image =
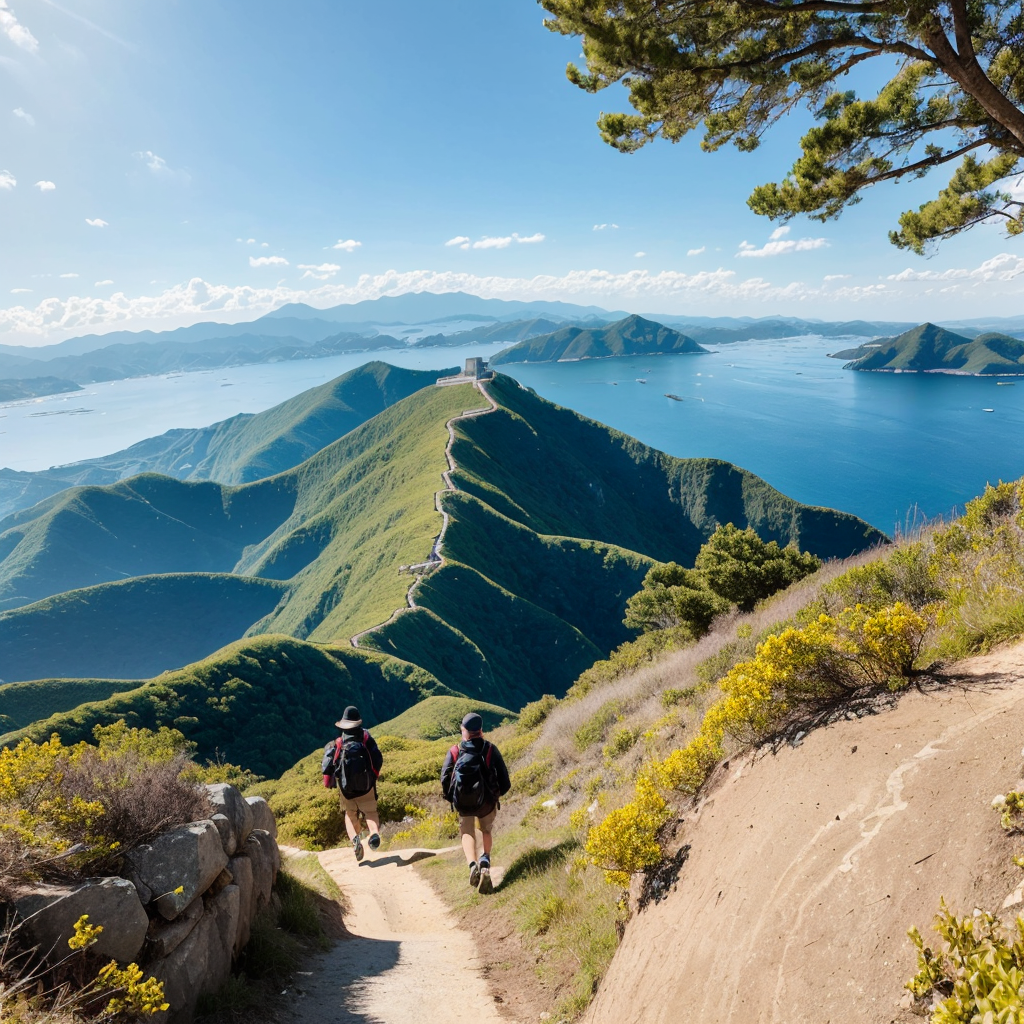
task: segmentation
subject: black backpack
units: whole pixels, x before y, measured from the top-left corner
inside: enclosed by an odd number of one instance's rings
[[[450,752],[453,759],[453,768],[449,788],[449,798],[454,810],[463,815],[475,815],[485,807],[495,803],[497,796],[497,783],[495,770],[491,766],[493,748],[491,743],[485,742],[482,750],[463,749],[458,745],[452,747]]]
[[[364,730],[361,737],[343,736],[325,748],[322,766],[326,784],[331,788],[336,784],[346,798],[354,798],[368,794],[374,787],[376,779],[367,745],[369,734]]]

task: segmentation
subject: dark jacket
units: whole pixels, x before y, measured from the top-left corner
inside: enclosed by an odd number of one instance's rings
[[[490,746],[492,751],[490,764],[497,789],[494,795],[494,804],[481,810],[485,816],[498,804],[498,798],[506,794],[511,787],[508,771],[499,749],[491,742]],[[451,801],[450,792],[456,757],[453,757],[453,752],[451,748],[446,755],[441,774],[442,793],[445,800]],[[463,740],[458,747],[458,751],[469,750],[482,751],[485,743],[489,743],[481,737],[469,740]]]

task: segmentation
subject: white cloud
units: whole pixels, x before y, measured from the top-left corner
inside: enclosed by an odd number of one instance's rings
[[[827,282],[838,280],[848,279],[853,276],[849,274],[830,274],[824,276],[823,280]]]
[[[285,266],[289,265],[289,261],[283,257],[277,256],[263,256],[259,257],[249,257],[249,265],[254,268],[268,266]]]
[[[645,251],[639,251],[634,254],[634,258],[638,259],[643,258],[647,255]]]
[[[67,279],[78,278],[80,275],[77,273],[71,272],[69,273],[63,273],[58,276],[63,279]]]
[[[466,292],[487,298],[584,300],[617,306],[634,301],[670,300],[680,303],[702,305],[716,301],[730,304],[800,302],[810,299],[829,301],[855,301],[902,294],[880,283],[864,287],[850,286],[829,290],[810,287],[799,281],[777,286],[759,277],[739,280],[735,271],[720,269],[689,274],[678,271],[649,272],[638,268],[621,274],[597,269],[572,271],[560,276],[540,275],[529,278],[505,277],[448,271],[388,271],[378,275],[361,274],[354,283],[328,283],[309,288],[298,288],[279,284],[267,287],[215,285],[196,278],[153,295],[129,297],[119,291],[107,299],[95,297],[46,298],[31,309],[22,305],[0,310],[0,331],[40,337],[129,325],[136,329],[144,323],[209,319],[212,315],[250,319],[290,302],[305,302],[318,308],[412,292]]]
[[[260,243],[261,247],[265,248],[269,247],[269,243],[265,242],[261,242],[263,243]]]
[[[246,244],[254,244],[256,243],[256,239],[254,238],[248,238]]]
[[[56,189],[56,186],[54,182],[46,180],[40,180],[35,183],[34,187],[38,188],[42,192],[52,191]]]
[[[444,243],[446,247],[459,246],[463,248],[468,248],[468,244],[470,240],[469,236],[455,236]]]
[[[596,224],[592,227],[594,231],[602,231],[608,229],[618,229],[619,225],[612,223],[603,223],[601,224]]]
[[[26,288],[15,288],[11,290],[11,294],[31,293],[32,289]]]
[[[8,170],[0,170],[0,189],[11,190],[16,187],[17,182],[15,177]]]
[[[333,263],[325,263],[318,265],[311,265],[301,264],[297,267],[304,270],[303,279],[310,278],[321,280],[327,280],[341,270],[341,266]]]
[[[100,218],[93,218],[95,219],[86,218],[86,223],[90,225],[90,226],[103,228],[104,227],[109,226],[109,223],[104,220]]]
[[[28,29],[19,22],[5,0],[0,0],[0,28],[15,45],[33,54],[37,53],[39,46],[38,41]]]
[[[156,177],[167,180],[174,180],[186,184],[191,181],[191,176],[185,170],[171,168],[165,159],[150,150],[136,152],[132,155],[144,162],[151,173]]]
[[[33,126],[35,125],[35,118],[20,107],[13,110],[13,115],[25,121],[28,125]]]
[[[696,256],[702,254],[706,251],[706,246],[702,246],[698,248],[694,248],[687,250],[687,256]]]
[[[486,236],[470,244],[464,242],[460,247],[464,249],[470,248],[479,250],[496,249],[506,249],[514,242],[521,244],[536,244],[544,241],[546,236],[538,232],[529,236],[522,236],[514,232],[509,236],[500,236],[496,237]],[[456,243],[453,239],[451,244]]]
[[[354,252],[357,248],[361,247],[362,243],[353,239],[344,240],[340,239],[330,247],[335,250],[342,250],[350,253]]]
[[[917,271],[908,268],[898,274],[888,275],[888,280],[898,282],[943,281],[1009,281],[1024,273],[1024,257],[1003,253],[985,261],[976,268],[953,268],[942,271],[925,270]]]
[[[98,281],[93,285],[96,287],[102,287],[112,285],[115,283],[112,279],[107,279],[105,280]]]
[[[790,228],[785,226],[776,229],[771,233],[769,241],[759,248],[745,240],[741,242],[739,250],[735,255],[739,257],[748,257],[759,258],[776,256],[796,252],[814,250],[830,246],[826,238],[787,239],[783,237],[789,233]]]

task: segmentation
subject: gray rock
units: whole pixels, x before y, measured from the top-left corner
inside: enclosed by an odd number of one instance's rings
[[[198,896],[207,890],[227,864],[228,858],[224,851],[216,825],[211,820],[203,820],[166,833],[126,854],[123,872],[127,878],[146,887],[152,892],[156,908],[165,919],[173,920]]]
[[[103,930],[92,949],[97,954],[125,963],[135,959],[144,945],[149,921],[134,885],[123,878],[93,878],[72,886],[40,885],[21,891],[12,900],[28,933],[44,954],[59,960],[70,953],[67,943],[74,933],[74,925],[84,915],[88,915],[88,924],[102,926]]]
[[[147,965],[147,971],[163,983],[166,1002],[170,1004],[168,1019],[173,1024],[182,1024],[190,1020],[199,996],[215,992],[225,984],[230,975],[233,939],[237,929],[239,910],[239,891],[237,886],[229,885],[208,905],[201,919],[188,936],[168,955]]]
[[[227,816],[221,813],[216,813],[211,818],[218,830],[226,854],[230,857],[237,851],[238,845],[234,830],[230,820]]]
[[[150,923],[147,936],[150,944],[149,951],[150,958],[160,959],[169,955],[188,937],[204,915],[204,904],[202,898],[196,898],[174,921],[166,922],[160,917],[154,918]]]
[[[246,801],[252,809],[253,815],[253,828],[267,831],[276,841],[277,835],[277,827],[275,817],[266,800],[260,796],[246,797]]]
[[[245,846],[245,852],[252,862],[254,890],[254,914],[269,903],[280,864],[280,854],[276,842],[264,830],[253,830]]]
[[[249,941],[254,910],[254,889],[252,861],[246,856],[237,856],[230,859],[228,867],[239,890],[239,913],[238,928],[234,944],[234,952],[236,956]]]
[[[253,811],[237,787],[227,783],[207,784],[207,788],[214,813],[224,814],[232,824],[236,840],[236,850],[241,848],[253,827]]]

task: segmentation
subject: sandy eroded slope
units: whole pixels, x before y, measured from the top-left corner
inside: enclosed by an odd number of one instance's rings
[[[674,892],[634,917],[588,1016],[589,1024],[757,1022],[835,1024],[921,1020],[900,1005],[905,981],[916,971],[915,953],[905,934],[911,922],[937,943],[930,926],[942,895],[957,914],[979,906],[998,911],[1023,876],[1010,860],[1022,845],[1002,832],[990,799],[1019,784],[1024,740],[1024,645],[958,665],[958,683],[907,694],[894,710],[818,729],[797,746],[732,762],[722,781],[696,813],[687,814],[677,838],[691,847]]]

